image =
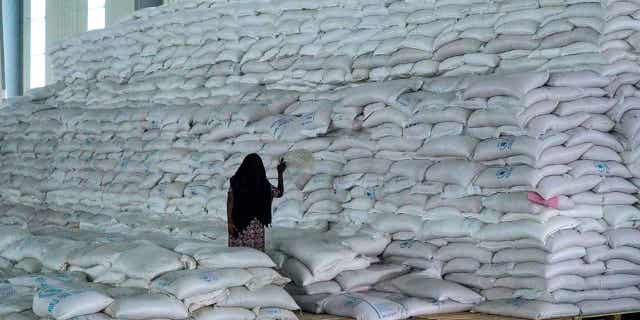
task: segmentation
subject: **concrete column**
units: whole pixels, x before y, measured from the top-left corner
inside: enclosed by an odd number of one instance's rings
[[[0,22],[0,99],[4,98],[5,86],[4,65],[4,56],[3,31],[2,22]],[[2,1],[0,1],[0,19],[2,16]]]
[[[22,11],[23,9],[21,0],[2,0],[2,22],[3,42],[4,64],[3,62],[6,92],[7,97],[12,97],[22,95],[23,91],[22,76],[23,65],[22,56]]]
[[[163,4],[163,0],[136,0],[135,3],[135,10],[139,10],[144,8],[160,6]]]

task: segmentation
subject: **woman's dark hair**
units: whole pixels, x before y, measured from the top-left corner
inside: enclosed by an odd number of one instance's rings
[[[240,232],[246,228],[255,217],[259,222],[266,226],[271,225],[272,186],[266,176],[266,172],[261,157],[254,153],[246,156],[239,168],[230,181],[233,197],[232,222],[238,231]]]

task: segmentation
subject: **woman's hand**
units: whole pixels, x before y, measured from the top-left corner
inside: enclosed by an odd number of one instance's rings
[[[277,167],[277,170],[279,174],[281,174],[285,172],[286,168],[287,168],[286,163],[283,158],[281,158],[279,163]]]

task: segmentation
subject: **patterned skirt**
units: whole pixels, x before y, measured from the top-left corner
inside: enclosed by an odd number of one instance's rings
[[[265,228],[257,219],[253,219],[247,227],[243,230],[239,232],[234,236],[229,233],[229,247],[249,247],[263,251],[264,251],[265,247]]]

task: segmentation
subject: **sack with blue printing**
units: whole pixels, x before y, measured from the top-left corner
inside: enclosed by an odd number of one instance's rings
[[[200,309],[204,307],[215,305],[222,302],[229,296],[230,292],[228,289],[222,289],[220,290],[212,291],[207,293],[190,297],[183,300],[184,306],[187,308],[188,312],[192,312],[196,310]]]
[[[212,269],[184,270],[176,271],[167,273],[154,280],[151,284],[151,288],[156,291],[169,293],[175,296],[179,299],[185,299],[194,296],[203,294],[230,287],[243,286],[253,279],[253,275],[247,271],[242,269]]]
[[[33,297],[33,291],[30,287],[16,286],[6,283],[8,284],[0,284],[0,315],[4,316],[13,313],[20,312],[31,309]]]
[[[35,314],[41,317],[49,317],[58,320],[66,320],[74,317],[98,313],[114,302],[112,298],[96,290],[73,285],[66,285],[50,284],[42,282],[33,299],[33,310]]]
[[[10,283],[16,286],[21,286],[35,288],[39,288],[45,285],[56,285],[61,286],[68,285],[72,283],[77,283],[86,282],[86,275],[78,272],[71,272],[67,273],[53,273],[31,274],[23,275],[14,277],[7,280]]]
[[[257,320],[298,320],[298,317],[291,311],[285,309],[277,308],[263,308],[258,311]]]

